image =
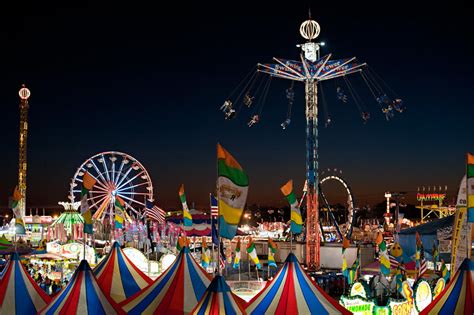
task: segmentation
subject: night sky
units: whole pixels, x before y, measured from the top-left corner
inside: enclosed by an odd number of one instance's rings
[[[234,155],[249,175],[250,183],[248,203],[281,206],[285,203],[278,188],[290,178],[295,180],[297,195],[301,192],[305,174],[305,138],[304,91],[301,83],[297,85],[291,126],[285,131],[280,126],[288,111],[285,91],[290,82],[274,78],[259,124],[252,128],[246,126],[252,111],[244,111],[234,120],[226,122],[219,108],[231,92],[258,62],[270,62],[272,56],[297,60],[300,50],[294,45],[304,42],[297,30],[308,14],[308,2],[288,2],[285,6],[226,1],[216,6],[175,2],[160,7],[138,6],[131,0],[126,6],[112,2],[98,7],[92,4],[74,8],[44,7],[44,1],[31,4],[19,2],[16,7],[2,8],[0,15],[0,138],[2,150],[0,169],[0,207],[7,208],[8,198],[17,182],[18,158],[19,100],[17,92],[23,82],[31,89],[28,146],[28,207],[47,207],[67,198],[70,179],[80,164],[90,156],[103,151],[114,150],[126,152],[138,159],[150,172],[155,188],[155,198],[163,208],[178,207],[178,185],[185,184],[189,204],[195,202],[196,207],[208,206],[208,193],[214,190],[216,175],[216,142],[220,143]],[[392,90],[404,100],[407,110],[388,122],[373,98],[361,84],[360,92],[372,118],[365,126],[352,99],[346,104],[336,101],[336,82],[322,83],[332,121],[330,127],[319,129],[320,169],[339,168],[352,187],[359,205],[382,201],[384,191],[407,191],[412,201],[418,186],[447,185],[453,198],[465,167],[465,152],[474,151],[473,104],[473,30],[467,5],[446,2],[443,7],[397,2],[397,6],[379,2],[350,8],[340,2],[330,7],[320,7],[317,2],[311,5],[312,15],[321,25],[320,39],[326,42],[323,53],[332,52],[335,58],[357,56],[379,74]],[[326,189],[331,200],[344,199],[342,188],[329,184]],[[321,108],[320,121],[325,117]]]

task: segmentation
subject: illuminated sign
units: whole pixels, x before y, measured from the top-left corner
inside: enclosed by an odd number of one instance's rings
[[[367,296],[365,288],[362,283],[361,283],[357,281],[352,286],[350,291],[350,295],[351,297],[360,296],[364,298],[367,298]]]
[[[446,194],[442,193],[433,193],[431,194],[417,193],[417,197],[416,195],[418,201],[442,201],[446,198]]]
[[[442,277],[437,280],[436,286],[435,286],[433,295],[434,295],[433,299],[437,299],[435,298],[444,290],[445,286],[446,283],[444,277],[443,279]]]
[[[405,300],[401,300],[389,299],[389,301],[388,306],[389,306],[391,310],[391,314],[404,315],[408,315],[412,313],[413,305],[414,304],[409,301]]]
[[[353,313],[353,314],[358,315],[372,315],[374,311],[375,305],[376,304],[372,301],[361,298],[355,297],[351,297],[341,296],[340,300],[340,304]]]
[[[415,291],[415,306],[418,312],[420,312],[429,305],[432,301],[433,300],[431,288],[428,282],[424,280],[423,280],[418,283],[416,288]]]

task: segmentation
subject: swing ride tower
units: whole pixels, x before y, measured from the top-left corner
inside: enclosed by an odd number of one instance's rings
[[[26,188],[27,160],[27,146],[28,124],[28,112],[29,106],[28,99],[32,93],[28,90],[23,83],[21,90],[19,90],[20,102],[20,122],[19,145],[19,163],[18,184],[18,188],[20,192],[22,197],[19,202],[19,205],[22,216],[25,216],[26,202]]]
[[[320,49],[324,42],[314,42],[320,32],[320,27],[318,23],[310,18],[300,25],[300,34],[308,42],[296,46],[302,49],[299,61],[277,58],[272,59],[277,63],[267,64],[258,64],[258,70],[271,76],[305,83],[306,121],[306,177],[307,183],[306,204],[307,208],[306,217],[306,264],[309,270],[315,270],[320,268],[320,242],[321,232],[318,224],[319,220],[318,185],[319,181],[318,176],[318,83],[361,71],[366,64],[357,63],[356,57],[336,60],[331,60],[331,53],[320,58]]]

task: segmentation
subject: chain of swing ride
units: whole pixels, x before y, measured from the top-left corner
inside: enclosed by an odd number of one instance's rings
[[[244,108],[252,109],[250,119],[247,124],[249,128],[260,122],[262,113],[269,91],[272,79],[272,76],[266,76],[260,80],[259,72],[252,68],[228,96],[220,109],[224,114],[226,119],[232,119],[238,117]],[[404,111],[403,101],[385,82],[375,71],[368,66],[363,70],[359,71],[363,83],[365,84],[379,106],[387,121],[394,117],[396,112],[401,113]],[[370,113],[367,108],[363,99],[357,91],[352,82],[344,75],[339,81],[334,81],[337,100],[345,104],[351,100],[356,106],[365,125],[370,118]],[[279,125],[284,129],[288,128],[291,122],[292,110],[295,98],[294,81],[291,81],[290,85],[285,91],[285,96],[288,103],[287,108],[286,119]],[[320,82],[321,100],[321,105],[323,109],[325,127],[329,126],[331,122],[331,118],[329,114],[326,96],[322,85]]]

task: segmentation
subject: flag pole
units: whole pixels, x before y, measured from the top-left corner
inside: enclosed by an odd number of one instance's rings
[[[221,246],[220,227],[219,221],[220,209],[220,204],[218,201],[218,214],[217,229],[218,247],[218,253],[217,274],[220,275],[221,275],[220,260],[221,259],[220,254],[221,256],[220,250]],[[217,158],[216,164],[217,180],[219,177],[219,171],[218,160]],[[219,192],[218,188],[218,181],[216,181],[216,186],[217,196],[219,196],[218,193]],[[217,152],[218,148],[216,145],[216,150]]]
[[[211,251],[212,263],[214,263],[214,243],[212,239],[213,223],[212,208],[211,195],[213,194],[209,193],[210,209],[210,214],[211,232],[211,244],[212,242]],[[216,270],[213,268],[212,269],[213,277],[215,273],[214,271]]]

